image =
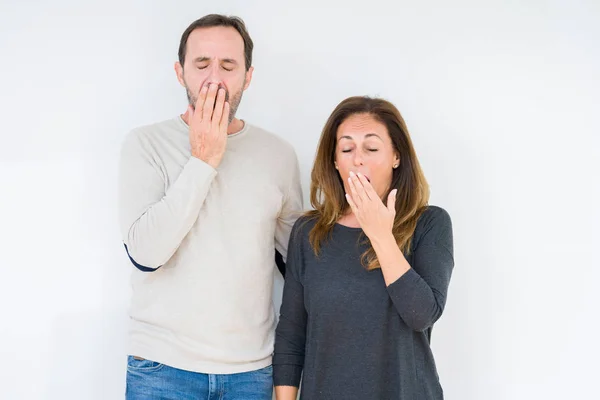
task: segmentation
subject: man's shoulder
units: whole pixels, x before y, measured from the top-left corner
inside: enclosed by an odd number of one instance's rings
[[[269,130],[251,123],[248,123],[248,127],[251,132],[251,134],[253,141],[258,142],[262,145],[266,145],[270,149],[276,148],[286,153],[291,153],[295,154],[295,149],[289,141],[283,137]]]
[[[177,135],[186,134],[185,123],[178,117],[174,117],[155,122],[137,126],[133,128],[126,134],[123,142],[123,146],[130,147],[160,147],[160,143],[166,140],[169,141],[173,140]]]
[[[169,133],[173,131],[184,131],[184,124],[179,117],[174,117],[172,118],[166,119],[155,122],[150,123],[137,126],[130,130],[129,134],[130,136],[147,137],[161,136]]]

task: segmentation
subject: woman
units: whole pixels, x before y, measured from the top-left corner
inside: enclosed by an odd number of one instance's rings
[[[428,205],[429,189],[420,167],[405,124],[398,110],[388,101],[364,97],[351,97],[341,102],[330,116],[323,130],[312,172],[311,201],[314,209],[296,222],[290,238],[283,298],[276,334],[274,361],[274,383],[278,400],[295,400],[302,375],[301,399],[367,400],[371,399],[438,400],[443,396],[430,346],[431,329],[442,313],[453,266],[453,242],[450,216],[443,209]]]

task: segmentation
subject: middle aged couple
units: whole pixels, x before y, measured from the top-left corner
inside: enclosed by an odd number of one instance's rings
[[[342,100],[324,124],[312,170],[310,190],[311,211],[304,211],[297,156],[288,142],[235,116],[243,93],[251,84],[253,43],[242,19],[212,13],[192,23],[182,35],[175,72],[189,99],[189,109],[174,118],[131,130],[123,142],[119,170],[119,216],[124,248],[133,266],[126,390],[126,399],[272,399],[274,386],[277,400],[295,400],[302,381],[301,399],[443,399],[443,395],[430,345],[431,328],[442,314],[454,264],[452,222],[445,209],[428,204],[429,188],[418,161],[405,122],[394,105],[383,99],[358,96]],[[278,325],[272,302],[273,271],[277,264],[286,278]]]

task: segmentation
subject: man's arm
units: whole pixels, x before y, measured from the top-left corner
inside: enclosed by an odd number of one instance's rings
[[[120,225],[124,245],[131,260],[138,269],[148,272],[156,270],[170,259],[195,222],[213,180],[217,172],[207,164],[192,156],[185,165],[176,181],[165,191],[165,182],[160,166],[148,150],[144,149],[144,141],[136,132],[132,132],[123,144],[119,169],[119,197]]]
[[[160,162],[147,138],[136,132],[129,135],[122,148],[119,172],[119,195],[120,223],[125,248],[133,264],[142,271],[154,271],[170,259],[192,227],[198,216],[225,151],[229,118],[229,105],[225,100],[225,91],[214,84],[201,88],[195,107],[188,107],[189,133],[191,156],[176,180],[167,190]]]
[[[281,253],[277,250],[275,250],[275,262],[277,267],[283,278],[285,278],[285,274],[286,264]]]
[[[287,248],[291,230],[295,222],[303,212],[303,201],[301,184],[300,179],[299,164],[295,152],[292,152],[293,159],[290,163],[291,167],[291,173],[289,179],[289,184],[277,222],[275,234],[276,264],[283,277],[285,278],[287,253]]]

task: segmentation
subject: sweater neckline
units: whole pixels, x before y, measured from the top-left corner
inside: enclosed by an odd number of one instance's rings
[[[245,120],[241,119],[244,125],[240,131],[230,134],[227,135],[228,140],[231,139],[242,137],[246,135],[250,128],[250,126]],[[183,126],[187,132],[189,130],[189,126],[183,119],[181,115],[178,115],[176,119],[178,120],[179,124]]]

